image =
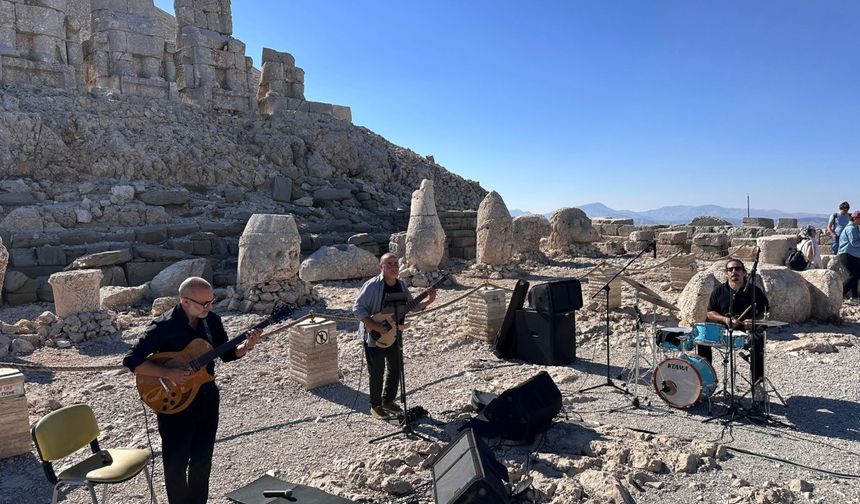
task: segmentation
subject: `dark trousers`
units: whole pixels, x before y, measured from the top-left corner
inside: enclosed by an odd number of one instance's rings
[[[386,348],[368,347],[365,343],[365,354],[367,362],[369,375],[369,387],[370,403],[372,407],[379,406],[384,402],[394,401],[397,396],[401,372],[401,366],[398,346],[399,342]],[[383,390],[383,378],[386,383]],[[385,377],[386,367],[388,372]]]
[[[203,504],[207,503],[212,457],[218,424],[219,392],[213,382],[203,386],[189,407],[179,413],[168,415],[158,414],[158,426],[162,441],[162,454],[165,483],[169,504]]]
[[[843,298],[858,298],[858,282],[860,282],[860,259],[849,254],[845,253],[837,255],[840,262],[849,272],[849,276],[843,287]]]
[[[756,383],[764,377],[764,337],[762,333],[753,334],[751,338],[747,334],[748,339],[743,348],[751,351],[752,358],[750,362],[752,383]],[[697,354],[710,363],[712,363],[713,350],[711,346],[701,345],[696,345]]]

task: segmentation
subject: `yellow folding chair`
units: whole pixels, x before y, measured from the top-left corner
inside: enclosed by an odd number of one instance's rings
[[[63,485],[88,487],[93,504],[99,504],[93,487],[97,484],[103,484],[102,504],[107,504],[107,485],[123,482],[134,477],[143,471],[145,475],[153,501],[157,503],[153,488],[152,478],[148,470],[147,465],[151,459],[150,451],[143,449],[125,448],[102,450],[98,442],[99,428],[92,409],[83,403],[67,406],[50,413],[41,419],[32,427],[31,434],[48,481],[54,485],[52,500],[52,504],[56,504],[59,488]],[[91,447],[92,455],[64,469],[57,475],[52,463],[77,452],[87,444]]]

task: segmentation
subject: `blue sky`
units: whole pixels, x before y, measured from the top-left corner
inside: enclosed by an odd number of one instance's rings
[[[448,169],[502,195],[508,207],[540,212],[598,201],[616,209],[644,210],[669,205],[713,204],[745,208],[747,193],[753,208],[822,213],[833,211],[841,200],[860,200],[853,172],[860,167],[860,2],[852,0],[666,1],[462,1],[406,2],[358,0],[233,0],[234,36],[247,44],[247,53],[259,68],[263,46],[292,53],[305,72],[306,99],[351,106],[354,122],[422,155],[431,154]],[[173,13],[173,1],[157,0],[156,5]]]

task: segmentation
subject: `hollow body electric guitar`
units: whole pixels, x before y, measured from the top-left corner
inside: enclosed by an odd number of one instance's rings
[[[382,348],[389,348],[396,340],[398,329],[402,330],[408,328],[408,324],[404,324],[402,320],[398,321],[392,308],[385,308],[370,317],[373,321],[382,325],[386,328],[386,332],[380,333],[371,330],[371,337],[375,338],[376,346]],[[416,309],[427,296],[430,290],[434,288],[448,278],[448,274],[446,272],[442,277],[433,282],[428,288],[405,304],[404,315]]]
[[[247,339],[251,331],[264,328],[272,324],[277,323],[292,316],[293,310],[288,304],[278,304],[273,309],[272,313],[265,319],[246,331],[213,349],[209,342],[200,338],[193,339],[183,350],[176,352],[161,352],[149,356],[148,360],[169,368],[189,367],[193,373],[184,384],[180,385],[162,377],[136,375],[136,385],[141,398],[150,407],[158,413],[171,414],[181,412],[189,406],[196,396],[201,386],[214,380],[214,376],[207,372],[207,365],[215,359],[232,350]]]

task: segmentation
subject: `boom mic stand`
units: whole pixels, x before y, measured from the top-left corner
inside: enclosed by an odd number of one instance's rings
[[[632,395],[629,391],[615,384],[610,377],[610,340],[609,301],[610,284],[634,262],[638,259],[645,253],[656,249],[656,242],[652,242],[650,246],[640,251],[637,255],[632,258],[617,272],[596,292],[591,297],[592,300],[597,297],[601,291],[605,294],[605,329],[606,359],[605,372],[606,382],[582,389],[578,392],[585,392],[605,386],[610,387],[626,395]],[[633,396],[632,404],[635,408],[639,408],[639,397]]]
[[[403,337],[401,325],[404,321],[407,310],[406,306],[409,300],[407,293],[390,293],[385,295],[383,305],[393,310],[397,333],[395,343],[397,347],[400,366],[400,391],[402,411],[396,415],[401,429],[372,439],[368,442],[372,444],[402,434],[408,438],[413,436],[428,442],[433,440],[413,430],[412,424],[418,422],[422,416],[426,415],[426,410],[420,406],[414,407],[411,412],[407,407],[407,391],[405,383],[405,364],[403,354]]]

